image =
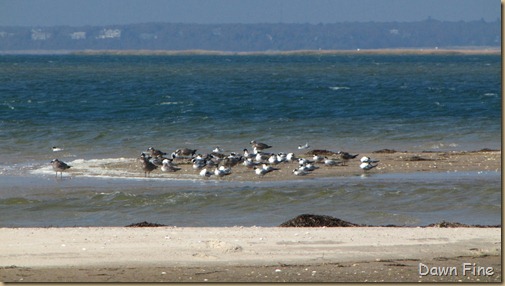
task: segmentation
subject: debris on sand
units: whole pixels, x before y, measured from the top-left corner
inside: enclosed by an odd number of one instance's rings
[[[356,224],[352,223],[336,218],[329,216],[323,215],[303,214],[298,216],[279,225],[281,227],[352,227],[363,226]]]
[[[157,227],[166,226],[166,225],[154,223],[146,222],[148,221],[144,221],[142,222],[136,223],[125,226],[128,227]]]

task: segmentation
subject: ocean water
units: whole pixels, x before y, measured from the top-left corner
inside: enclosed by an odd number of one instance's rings
[[[178,226],[274,226],[304,212],[330,215],[356,223],[378,224],[421,225],[445,220],[476,224],[501,224],[501,175],[497,172],[481,172],[458,174],[399,174],[273,182],[248,181],[242,182],[203,181],[192,177],[180,180],[154,178],[144,179],[142,171],[126,172],[113,168],[95,168],[130,161],[151,146],[169,152],[187,146],[205,154],[218,145],[228,152],[241,152],[253,139],[273,145],[272,151],[298,152],[297,146],[308,142],[313,148],[364,153],[386,148],[405,151],[468,151],[486,148],[501,149],[501,57],[496,55],[350,55],[158,56],[61,55],[49,56],[0,56],[0,226],[120,226],[144,220]],[[82,168],[79,176],[65,174],[61,180],[55,180],[49,162],[55,157]],[[62,152],[52,152],[52,145],[64,148]]]

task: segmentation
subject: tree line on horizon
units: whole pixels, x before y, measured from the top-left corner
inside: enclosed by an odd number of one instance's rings
[[[451,22],[435,20],[431,18],[423,21],[413,22],[349,22],[329,24],[201,24],[154,23],[119,25],[74,27],[66,26],[40,27],[0,27],[0,51],[45,50],[176,50],[202,50],[244,52],[253,51],[331,50],[380,49],[411,48],[497,47],[501,46],[501,25],[500,20],[489,22],[483,20]]]

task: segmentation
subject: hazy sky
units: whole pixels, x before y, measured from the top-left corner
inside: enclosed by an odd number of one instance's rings
[[[500,18],[500,0],[0,0],[0,26],[41,26],[64,25],[72,26],[101,25],[158,22],[183,23],[313,23],[358,22],[375,21],[380,22],[397,21],[401,22],[425,20],[429,17],[439,20],[450,21],[462,21],[480,20],[493,21]]]

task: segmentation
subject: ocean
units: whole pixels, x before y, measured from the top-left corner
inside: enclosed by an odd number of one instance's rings
[[[257,181],[234,182],[193,178],[145,178],[142,170],[126,172],[110,166],[132,161],[150,146],[169,152],[186,147],[208,154],[218,145],[227,152],[240,152],[253,140],[270,143],[274,152],[298,152],[297,146],[308,143],[312,148],[363,153],[383,149],[410,151],[471,151],[485,148],[501,150],[501,55],[383,55],[337,54],[333,55],[174,55],[170,56],[130,55],[1,55],[0,63],[0,227],[57,226],[121,226],[142,221],[181,226],[275,226],[302,213],[329,215],[356,223],[371,224],[423,225],[445,220],[471,224],[501,224],[501,174],[497,172],[406,174],[390,174],[273,182]],[[81,170],[79,175],[64,174],[62,180],[56,180],[49,162],[56,157]],[[53,145],[62,148],[61,152],[52,152]]]

